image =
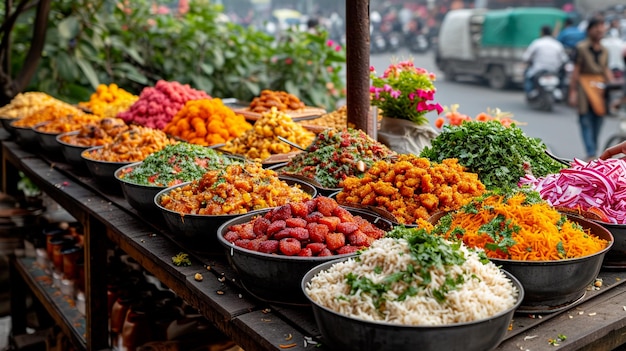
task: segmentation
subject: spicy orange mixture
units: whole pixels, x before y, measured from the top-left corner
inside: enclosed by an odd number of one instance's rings
[[[219,215],[230,214],[243,214],[253,210],[281,206],[291,202],[301,202],[312,197],[297,186],[291,186],[279,178],[274,171],[262,168],[261,164],[249,163],[245,165],[231,165],[219,170],[210,170],[205,173],[200,180],[195,180],[188,184],[171,190],[160,198],[162,206],[170,210],[183,214]]]
[[[587,256],[598,252],[607,247],[607,241],[592,234],[550,206],[535,193],[518,192],[512,195],[500,195],[493,193],[477,198],[455,213],[444,216],[431,232],[448,238],[461,239],[467,246],[484,249],[489,258],[535,261],[556,260]]]
[[[400,154],[396,162],[379,161],[374,164],[363,177],[347,177],[340,185],[344,188],[337,196],[337,201],[341,204],[349,205],[351,204],[381,207],[392,213],[399,223],[412,224],[419,219],[426,219],[438,211],[445,211],[456,210],[476,196],[480,195],[486,190],[475,173],[466,172],[464,167],[458,164],[457,159],[445,159],[440,163],[434,163],[425,158],[420,158],[411,154]]]
[[[37,126],[35,129],[40,132],[54,134],[58,134],[78,130],[83,126],[92,123],[96,123],[102,118],[96,115],[88,114],[83,114],[81,115],[71,115],[47,122]]]
[[[83,155],[87,158],[94,160],[113,162],[136,162],[143,161],[147,156],[164,148],[165,146],[176,143],[176,141],[168,137],[165,133],[160,130],[136,125],[131,125],[129,129],[117,135],[111,143],[105,144],[102,148],[89,151],[91,152],[84,151]]]

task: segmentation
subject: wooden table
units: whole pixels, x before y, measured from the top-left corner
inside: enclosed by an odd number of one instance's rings
[[[221,249],[198,252],[194,245],[172,235],[161,218],[146,218],[128,205],[119,189],[104,188],[88,175],[88,171],[76,169],[52,156],[24,150],[13,141],[3,141],[2,149],[3,190],[10,194],[16,182],[18,170],[23,172],[85,227],[85,240],[87,313],[83,325],[44,288],[37,284],[28,260],[19,259],[12,264],[17,289],[31,289],[53,317],[79,349],[96,350],[108,348],[106,301],[106,280],[98,278],[106,276],[106,246],[112,242],[136,260],[139,264],[199,311],[219,329],[247,351],[266,350],[285,350],[284,345],[296,344],[288,350],[330,350],[329,345],[324,345],[309,307],[296,307],[267,304],[252,297],[238,285],[236,275],[229,265]],[[626,284],[626,272],[603,270],[600,275],[604,284],[597,290],[589,290],[578,304],[560,312],[542,315],[515,315],[512,327],[497,350],[612,350],[619,345],[626,343]],[[171,258],[180,252],[190,253],[192,263],[190,267],[177,267],[172,264]],[[25,328],[25,320],[14,315],[14,331]],[[550,344],[549,339],[556,339],[559,333],[568,337],[557,346]],[[205,279],[199,282],[194,279],[195,273],[201,273]],[[308,341],[320,343],[317,347]]]

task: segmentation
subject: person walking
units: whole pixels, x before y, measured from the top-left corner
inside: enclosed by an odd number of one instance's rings
[[[606,106],[604,90],[606,84],[613,80],[612,74],[608,67],[608,50],[600,44],[600,40],[604,37],[605,31],[604,21],[593,17],[589,22],[586,31],[586,39],[577,44],[574,54],[574,68],[570,85],[568,103],[577,109],[581,134],[585,149],[587,160],[595,158],[598,146],[598,139],[603,121],[603,117],[606,113]]]

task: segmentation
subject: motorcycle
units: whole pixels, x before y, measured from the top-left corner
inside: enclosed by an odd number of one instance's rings
[[[563,101],[563,95],[560,86],[560,81],[558,73],[543,70],[538,72],[531,78],[533,87],[530,91],[526,93],[526,99],[531,108],[546,111],[552,111],[555,101]]]
[[[418,18],[414,18],[406,24],[403,28],[403,33],[405,42],[409,50],[413,53],[423,53],[427,51],[431,46],[428,28],[421,23]]]

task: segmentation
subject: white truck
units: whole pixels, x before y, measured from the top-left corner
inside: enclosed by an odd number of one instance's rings
[[[544,25],[549,25],[558,31],[562,27],[567,14],[560,10],[554,8],[524,7],[501,10],[471,9],[454,10],[447,13],[441,25],[439,32],[438,45],[435,58],[438,68],[443,71],[446,79],[453,80],[462,75],[478,77],[486,81],[493,89],[502,89],[512,85],[521,85],[524,80],[524,72],[527,65],[522,59],[523,53],[530,42],[540,36],[540,28]]]

